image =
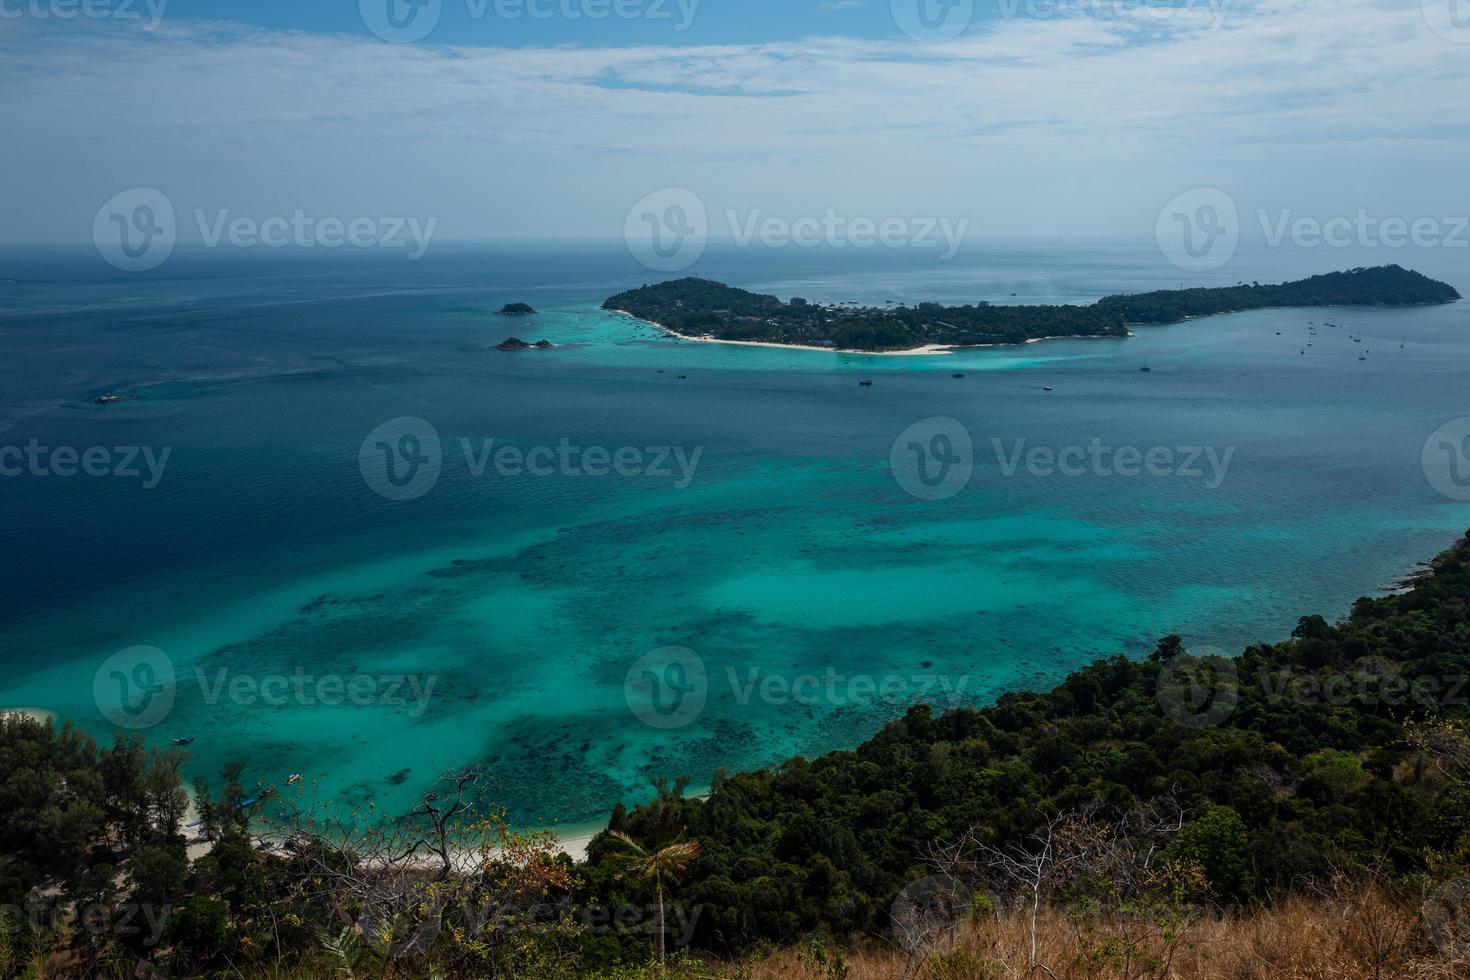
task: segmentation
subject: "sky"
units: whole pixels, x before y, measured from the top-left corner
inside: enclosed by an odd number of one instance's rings
[[[914,234],[934,221],[978,239],[1153,235],[1182,199],[1192,221],[1222,192],[1246,234],[1354,218],[1358,237],[1387,219],[1439,222],[1436,233],[1454,239],[1456,218],[1470,212],[1465,161],[1470,160],[1470,0],[867,0],[0,0],[0,243],[87,243],[110,198],[144,189],[161,193],[177,214],[179,241],[206,241],[234,222],[290,218],[417,222],[441,239],[620,239],[648,201],[663,219],[672,201],[696,203],[713,239],[783,233],[799,222],[900,222]]]

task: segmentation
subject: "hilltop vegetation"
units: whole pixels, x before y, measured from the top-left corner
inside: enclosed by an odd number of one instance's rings
[[[1326,274],[1280,285],[1242,284],[1226,288],[1177,290],[1105,297],[1096,306],[1121,316],[1129,323],[1148,324],[1178,323],[1187,318],[1273,307],[1398,306],[1446,304],[1462,298],[1452,286],[1395,265]]]
[[[948,308],[932,303],[884,308],[818,306],[798,297],[786,304],[774,296],[757,294],[695,277],[635,289],[607,299],[603,308],[625,312],[685,336],[709,336],[724,340],[760,341],[874,351],[916,348],[927,344],[966,345],[1012,344],[1043,336],[1126,336],[1127,329],[1117,316],[1087,307],[1063,306],[995,307],[983,304]]]
[[[693,277],[642,287],[615,295],[605,302],[603,308],[628,313],[682,335],[871,351],[911,349],[926,345],[963,346],[1014,344],[1045,337],[1124,337],[1129,324],[1171,324],[1193,317],[1271,307],[1304,307],[1442,304],[1461,298],[1452,287],[1395,265],[1333,273],[1281,285],[1240,284],[1231,287],[1178,290],[1108,297],[1090,306],[995,306],[985,303],[955,307],[923,302],[915,307],[818,306],[798,297],[785,304],[779,298]]]

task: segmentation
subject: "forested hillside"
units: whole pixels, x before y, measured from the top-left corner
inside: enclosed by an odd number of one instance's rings
[[[1010,693],[992,707],[938,714],[920,705],[856,750],[790,761],[777,769],[719,778],[707,801],[680,801],[680,820],[704,849],[679,900],[704,909],[695,942],[728,953],[765,941],[790,942],[809,932],[882,932],[897,896],[914,880],[934,873],[934,849],[966,840],[986,852],[1024,848],[1059,815],[1083,813],[1120,824],[1162,801],[1182,815],[1182,828],[1166,845],[1177,858],[1195,862],[1203,877],[1200,899],[1220,903],[1261,901],[1349,867],[1376,867],[1396,877],[1450,875],[1470,858],[1470,791],[1466,776],[1463,736],[1470,694],[1470,544],[1460,542],[1411,593],[1359,601],[1348,618],[1335,626],[1319,615],[1303,618],[1289,641],[1253,647],[1236,660],[1192,658],[1172,636],[1144,663],[1116,657],[1078,672],[1050,693]],[[647,836],[661,805],[613,817],[618,828]],[[974,886],[1006,891],[1006,884],[978,873]],[[599,845],[592,854],[598,867],[608,852]]]
[[[1194,317],[1271,307],[1398,306],[1451,303],[1461,298],[1454,288],[1395,265],[1349,270],[1278,285],[1242,284],[1223,288],[1200,288],[1107,297],[1093,305],[992,305],[986,302],[952,307],[929,303],[877,307],[815,304],[798,297],[785,304],[780,299],[693,277],[633,289],[609,298],[603,306],[658,324],[677,334],[737,341],[756,341],[867,351],[911,349],[927,345],[960,346],[1015,344],[1036,338],[1126,336],[1128,324],[1168,324]]]

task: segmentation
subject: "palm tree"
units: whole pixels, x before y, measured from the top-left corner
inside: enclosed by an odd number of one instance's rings
[[[690,864],[700,853],[700,845],[695,841],[677,841],[659,849],[650,850],[622,831],[613,831],[608,835],[623,848],[623,853],[616,855],[616,860],[625,866],[636,877],[652,883],[655,893],[653,949],[662,968],[666,957],[663,896],[665,887],[673,888],[682,882]]]

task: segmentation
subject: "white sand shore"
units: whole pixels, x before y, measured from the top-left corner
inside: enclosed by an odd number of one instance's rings
[[[686,335],[674,331],[659,323],[642,319],[624,311],[610,311],[641,323],[650,325],[677,339],[700,343],[710,343],[736,346],[759,347],[788,350],[799,350],[839,354],[867,356],[918,356],[947,355],[953,353],[954,348],[943,345],[927,345],[909,350],[895,351],[868,351],[771,342],[743,341]]]
[[[572,858],[574,862],[584,862],[587,858],[588,849],[594,837],[600,831],[564,838],[559,841],[558,849]]]
[[[1120,338],[1109,335],[1062,335],[1056,336],[1029,338],[1024,343],[1029,345],[1046,341],[1069,340],[1087,340],[1091,339],[1102,340],[1115,340]],[[1127,331],[1124,339],[1135,337],[1134,333]]]
[[[567,855],[575,862],[585,862],[591,842],[606,827],[589,825],[569,828],[570,836],[558,836],[556,850]],[[213,843],[203,838],[198,828],[189,828],[188,824],[199,818],[193,790],[186,788],[189,800],[181,825],[186,841],[186,850],[189,860],[193,861],[209,853],[213,847]],[[281,827],[254,832],[253,838],[257,847],[269,853],[286,854],[282,847],[288,834]],[[480,859],[478,850],[452,846],[450,850],[452,864],[464,871],[476,866]],[[407,863],[414,867],[436,867],[440,860],[431,853],[425,853]]]

